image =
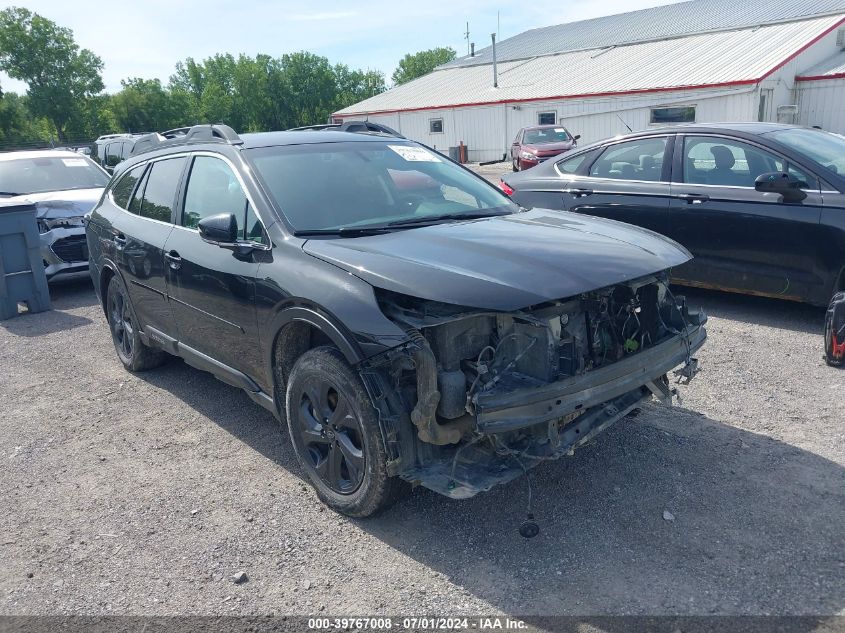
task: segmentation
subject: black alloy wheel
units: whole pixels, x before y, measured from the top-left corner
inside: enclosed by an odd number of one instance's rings
[[[353,517],[366,517],[377,513],[391,505],[409,489],[407,482],[388,474],[388,460],[379,420],[379,415],[357,371],[351,367],[337,348],[328,345],[308,350],[296,360],[287,380],[284,411],[293,448],[306,475],[321,500],[334,510]]]
[[[312,375],[304,383],[304,389],[299,402],[297,420],[299,434],[309,460],[309,465],[323,482],[336,493],[349,495],[359,488],[365,474],[366,457],[363,450],[363,436],[360,422],[352,410],[346,397],[339,392],[337,387],[318,377]]]

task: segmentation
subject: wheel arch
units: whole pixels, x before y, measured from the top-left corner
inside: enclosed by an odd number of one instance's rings
[[[307,351],[321,345],[330,344],[337,348],[349,364],[354,367],[365,359],[362,351],[349,332],[324,311],[313,305],[295,305],[281,309],[271,321],[269,329],[272,333],[271,342],[266,351],[265,362],[267,374],[272,379],[278,406],[282,410],[284,392],[291,369],[298,358]]]

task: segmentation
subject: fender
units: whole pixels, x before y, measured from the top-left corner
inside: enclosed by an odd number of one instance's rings
[[[348,363],[354,367],[364,360],[364,356],[358,344],[347,330],[324,312],[315,306],[297,304],[286,307],[282,307],[271,320],[267,327],[272,334],[264,351],[266,376],[273,380],[273,360],[274,348],[277,337],[282,328],[293,322],[303,322],[317,329],[327,336],[339,349]]]
[[[105,304],[106,300],[105,292],[107,289],[102,286],[103,282],[103,278],[107,270],[111,271],[112,275],[117,276],[123,281],[124,285],[126,285],[126,281],[123,277],[117,265],[106,256],[102,256],[101,266],[97,266],[92,259],[91,262],[97,269],[99,274],[95,285],[95,289],[102,307],[105,313],[106,308]]]

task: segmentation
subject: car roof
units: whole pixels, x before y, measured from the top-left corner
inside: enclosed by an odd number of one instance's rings
[[[528,126],[521,128],[526,131],[531,130],[552,129],[557,128],[564,128],[565,125],[561,123],[559,124],[548,124]]]
[[[699,132],[739,132],[750,134],[760,135],[780,130],[791,129],[808,129],[801,126],[764,122],[737,122],[733,123],[693,123],[669,125],[649,128],[649,129],[623,135],[621,137],[646,135],[658,133]]]
[[[243,148],[252,148],[287,145],[316,144],[348,142],[363,142],[388,141],[398,143],[408,143],[407,139],[382,134],[355,132],[342,132],[330,130],[304,130],[300,131],[280,131],[256,133],[246,133],[239,136],[243,141]]]
[[[73,158],[84,158],[84,155],[71,150],[60,150],[49,149],[45,150],[33,150],[6,152],[0,153],[0,161],[6,161],[31,158],[54,158],[58,157]]]

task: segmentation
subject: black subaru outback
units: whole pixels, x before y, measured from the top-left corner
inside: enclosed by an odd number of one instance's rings
[[[610,220],[519,207],[488,182],[422,145],[380,132],[302,131],[242,135],[222,126],[197,126],[171,139],[156,135],[137,141],[133,155],[120,165],[87,225],[92,277],[103,304],[119,360],[131,371],[151,370],[173,354],[239,388],[286,423],[299,460],[320,497],[339,512],[366,517],[390,504],[410,482],[455,498],[465,498],[516,477],[542,461],[565,455],[654,395],[669,402],[673,392],[666,374],[675,369],[689,379],[695,371],[694,353],[705,341],[704,315],[690,310],[667,286],[667,270],[691,259],[685,248],[655,233]]]

